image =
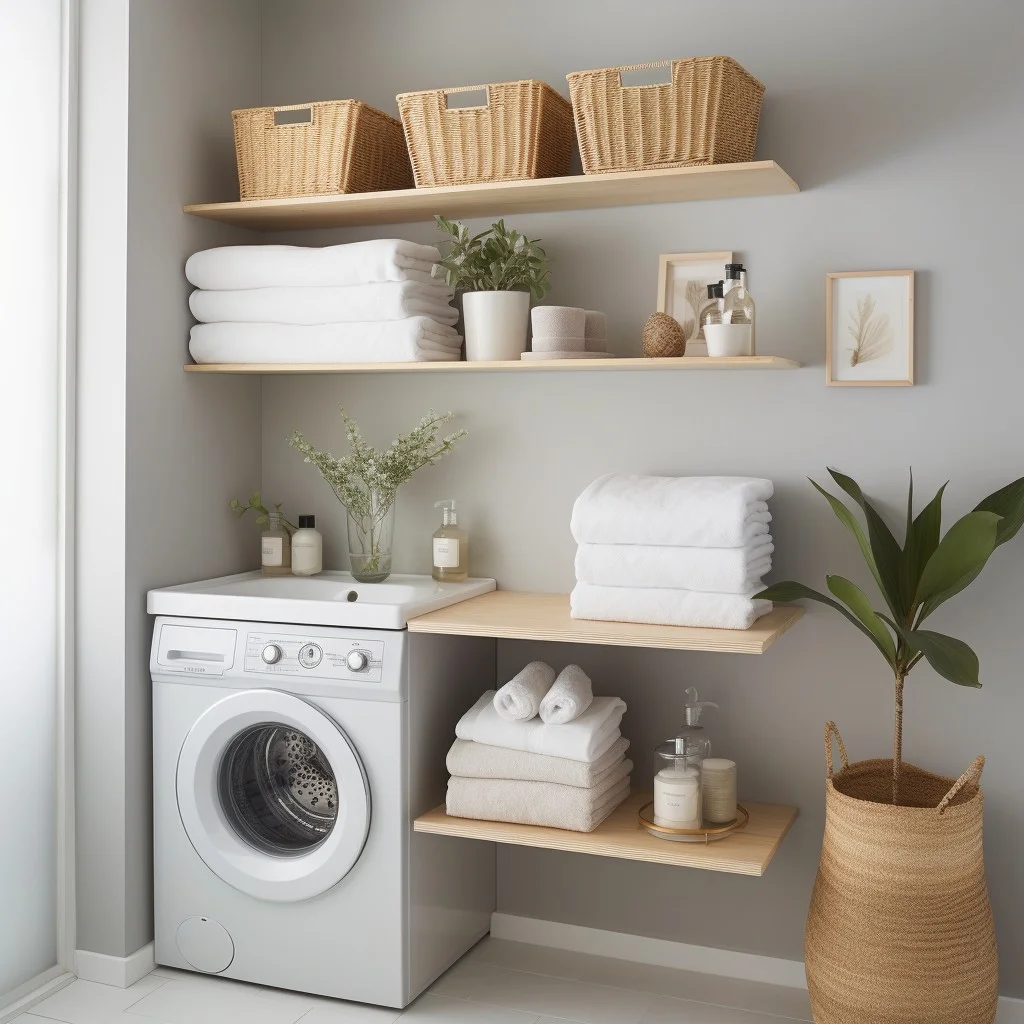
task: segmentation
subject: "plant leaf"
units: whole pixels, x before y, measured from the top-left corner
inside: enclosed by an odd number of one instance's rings
[[[937,673],[950,681],[963,686],[978,687],[982,685],[979,679],[980,664],[976,653],[964,642],[944,634],[928,630],[911,630],[900,627],[894,623],[890,623],[910,649],[920,652]]]
[[[875,643],[890,664],[894,664],[896,659],[896,645],[884,622],[873,609],[867,595],[853,583],[842,576],[832,575],[826,577],[827,585],[832,594],[846,604],[857,618],[867,629]]]
[[[945,600],[966,587],[980,572],[996,545],[997,527],[1002,518],[991,512],[972,511],[956,522],[941,540],[924,567],[915,595],[915,604],[924,605],[939,595],[946,595]]]
[[[996,546],[1003,544],[1014,537],[1024,525],[1024,476],[991,494],[976,506],[975,511],[985,511],[992,512],[1003,517],[997,528]]]
[[[839,612],[871,640],[874,645],[882,650],[874,634],[854,615],[840,603],[800,583],[792,581],[784,581],[773,585],[754,595],[754,599],[761,599],[776,602],[789,602],[805,599],[813,600],[826,605]],[[883,653],[891,665],[888,655],[884,650]]]
[[[911,610],[915,604],[915,598],[924,567],[934,553],[939,543],[941,530],[941,508],[943,494],[948,482],[939,489],[934,497],[908,526],[901,562],[900,573],[901,586],[904,595],[906,607]]]
[[[898,618],[905,616],[907,608],[900,584],[901,548],[889,528],[875,508],[868,500],[857,482],[851,477],[829,467],[828,472],[843,491],[856,501],[864,514],[868,529],[868,538],[877,569],[877,575],[881,580],[879,585],[889,607]]]

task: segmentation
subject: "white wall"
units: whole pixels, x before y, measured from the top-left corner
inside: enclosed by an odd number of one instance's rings
[[[831,3],[737,0],[726,6],[688,0],[480,3],[446,11],[406,0],[383,4],[264,0],[263,101],[278,104],[355,95],[391,112],[399,91],[537,76],[564,91],[568,71],[691,54],[730,53],[768,85],[758,156],[777,159],[806,191],[786,197],[515,217],[515,226],[543,240],[554,259],[552,300],[608,310],[616,349],[636,354],[642,321],[654,306],[658,253],[734,249],[748,265],[759,312],[759,348],[804,361],[800,372],[697,375],[678,373],[267,378],[264,385],[263,485],[267,497],[318,515],[328,564],[343,565],[343,513],[327,489],[284,441],[295,427],[319,444],[344,447],[335,409],[342,401],[375,441],[386,443],[430,407],[455,410],[472,433],[456,454],[405,487],[398,502],[396,569],[427,572],[436,498],[460,498],[471,534],[472,568],[510,588],[563,591],[572,585],[571,500],[603,471],[759,474],[776,481],[777,576],[821,582],[826,570],[864,579],[853,544],[804,479],[831,464],[853,474],[898,517],[910,464],[921,494],[949,479],[947,523],[986,493],[1024,472],[1019,311],[1012,291],[996,297],[994,281],[1016,281],[1024,219],[1019,198],[1024,70],[1018,58],[1024,9],[997,0]],[[503,643],[501,658],[509,673],[530,656],[580,660],[602,691],[623,693],[640,784],[653,773],[651,748],[678,724],[686,684],[723,705],[708,723],[719,750],[739,760],[743,796],[799,804],[802,816],[763,880],[513,848],[499,852],[500,911],[797,959],[822,828],[823,723],[836,718],[854,757],[885,755],[890,743],[890,684],[871,648],[842,622],[812,609],[793,633],[764,658]],[[1018,862],[1024,831],[1019,779],[1024,541],[1002,550],[967,597],[946,607],[935,626],[966,638],[982,656],[984,690],[962,690],[919,668],[908,689],[906,756],[956,776],[978,752],[986,752],[987,853],[1007,994],[1024,995],[1024,900]],[[829,270],[915,267],[919,385],[911,389],[825,389],[823,367],[824,275]],[[304,235],[316,243],[374,236],[365,230]],[[421,242],[436,238],[430,225],[386,229]]]

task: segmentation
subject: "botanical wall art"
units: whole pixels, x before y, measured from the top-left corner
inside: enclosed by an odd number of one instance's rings
[[[845,386],[869,385],[896,386],[913,384],[913,271],[895,270],[836,273],[827,273],[826,308],[826,380],[828,385]]]
[[[701,311],[712,301],[707,298],[707,287],[724,279],[726,264],[733,262],[733,253],[729,251],[718,252],[662,254],[659,259],[659,275],[657,311],[673,317],[683,328],[686,345],[686,355],[707,356],[707,348],[699,320]]]

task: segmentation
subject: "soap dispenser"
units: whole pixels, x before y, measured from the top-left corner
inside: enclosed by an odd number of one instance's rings
[[[713,702],[699,701],[696,688],[686,689],[685,722],[675,737],[659,745],[655,752],[666,764],[656,775],[654,781],[654,815],[656,824],[677,829],[700,830],[703,824],[702,762],[710,753],[710,739],[700,722],[701,713],[705,707],[718,707]]]
[[[679,736],[685,739],[687,752],[695,754],[703,759],[711,755],[711,743],[709,735],[700,722],[702,711],[707,707],[718,708],[717,703],[706,701],[700,701],[697,689],[690,687],[685,690],[687,701],[684,707],[685,725],[680,729]]]
[[[433,569],[432,574],[434,579],[440,582],[465,582],[468,578],[468,534],[457,525],[456,501],[452,500],[435,502],[435,508],[442,508],[442,524],[433,535]]]

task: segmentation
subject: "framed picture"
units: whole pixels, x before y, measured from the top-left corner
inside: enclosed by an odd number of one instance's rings
[[[682,326],[686,342],[686,355],[707,355],[707,348],[699,320],[701,311],[708,305],[707,286],[725,279],[725,264],[733,262],[733,253],[728,251],[716,252],[662,254],[659,259],[659,275],[657,311],[673,317]]]
[[[834,273],[826,274],[826,383],[831,386],[908,386],[913,384],[914,342],[913,310],[914,272],[906,270]]]

